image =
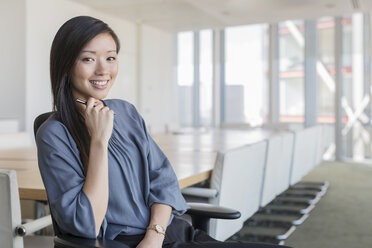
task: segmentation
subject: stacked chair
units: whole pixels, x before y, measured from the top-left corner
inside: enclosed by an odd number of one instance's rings
[[[302,161],[307,165],[301,168],[297,163],[297,166],[294,165],[294,170],[299,171],[300,175],[304,176],[312,169],[317,165],[321,163],[323,159],[322,158],[325,150],[328,146],[324,137],[327,136],[326,126],[321,126],[319,125],[305,129],[307,136],[303,139],[298,141],[303,147],[305,142],[309,141],[312,143],[305,148],[311,149],[313,155],[314,156],[310,157],[310,153],[307,154],[306,161]],[[323,195],[328,187],[328,182],[300,182],[298,176],[295,171],[293,171],[291,181],[292,189],[307,189],[311,190],[320,191],[315,195]],[[298,158],[302,153],[297,153]],[[297,158],[296,162],[301,159]],[[314,136],[316,138],[314,141]]]
[[[182,191],[186,198],[199,197],[204,197],[207,201],[219,205],[223,199],[229,199],[222,204],[237,209],[242,213],[242,218],[237,221],[234,228],[227,226],[223,236],[218,231],[224,226],[223,221],[217,220],[215,226],[211,225],[210,235],[218,239],[243,240],[269,242],[282,244],[297,227],[304,222],[315,205],[324,194],[328,186],[328,182],[306,182],[300,181],[308,172],[321,162],[326,145],[323,141],[323,126],[314,126],[305,129],[293,131],[289,130],[283,130],[270,137],[260,144],[266,143],[266,149],[262,149],[261,153],[256,150],[249,155],[250,150],[260,143],[248,145],[230,151],[218,152],[218,156],[208,189],[191,187]],[[229,190],[228,197],[224,197],[222,187]],[[220,179],[229,176],[234,179],[224,181]],[[241,231],[237,230],[240,225],[244,225]],[[230,156],[236,159],[225,159]],[[234,151],[242,153],[234,155]],[[246,187],[250,187],[250,191],[246,191]],[[232,185],[222,185],[228,182]],[[231,175],[235,170],[235,176]],[[233,232],[237,233],[229,237]],[[221,227],[217,224],[221,222]]]
[[[234,239],[242,238],[259,241],[275,242],[275,240],[285,240],[295,229],[293,222],[303,218],[301,215],[296,215],[283,205],[278,203],[277,199],[279,199],[281,193],[289,187],[289,180],[292,161],[292,154],[294,143],[294,134],[290,132],[283,132],[268,139],[268,148],[266,156],[266,162],[261,193],[260,210],[246,222],[246,228]]]
[[[277,195],[272,201],[266,204],[269,198],[261,202],[261,210],[247,222],[247,232],[242,233],[248,236],[250,240],[261,241],[259,240],[268,241],[274,239],[281,243],[294,231],[296,226],[304,222],[315,205],[324,194],[328,186],[327,182],[316,183],[314,182],[305,182],[301,181],[302,177],[306,175],[311,169],[321,162],[322,155],[324,151],[320,146],[322,126],[315,126],[306,129],[294,131],[290,133],[281,135],[283,138],[287,136],[287,140],[286,144],[286,148],[282,147],[282,157],[280,160],[278,155],[269,150],[266,168],[274,165],[269,162],[274,160],[269,157],[275,157],[278,159],[275,166],[280,166],[280,176],[276,179],[272,177],[265,181],[263,188],[263,194],[265,194],[265,186],[273,180],[282,181],[283,188],[278,187]],[[269,144],[275,145],[275,137],[269,138]],[[293,135],[293,145],[290,146],[289,136]],[[286,156],[290,150],[291,156]],[[264,176],[269,176],[266,172]]]

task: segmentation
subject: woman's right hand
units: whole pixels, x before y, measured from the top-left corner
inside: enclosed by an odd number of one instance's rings
[[[106,106],[104,106],[103,102],[94,98],[90,97],[87,102],[85,111],[84,113],[86,126],[91,137],[91,141],[97,141],[104,142],[104,144],[108,144],[108,142],[111,136],[113,128],[114,112]]]

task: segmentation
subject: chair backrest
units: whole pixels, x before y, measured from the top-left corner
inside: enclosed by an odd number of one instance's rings
[[[21,224],[21,216],[19,196],[18,189],[17,179],[16,174],[14,170],[10,170],[0,169],[0,234],[0,243],[2,247],[17,248],[23,248],[23,241],[22,237],[16,236],[15,233],[15,228]]]
[[[323,160],[323,155],[325,151],[324,146],[325,148],[325,139],[324,137],[326,136],[325,131],[325,126],[323,125],[318,125],[317,128],[316,132],[317,138],[317,142],[316,151],[314,167],[320,164]]]
[[[262,126],[262,128],[268,129],[281,130],[289,130],[290,128],[288,123],[264,123]]]
[[[290,132],[285,134],[282,136],[282,147],[281,162],[282,166],[278,173],[277,178],[280,179],[276,181],[277,183],[276,187],[277,189],[277,195],[283,192],[289,187],[289,183],[291,168],[293,160],[293,156],[295,140],[295,136],[294,132]]]
[[[313,169],[317,164],[317,157],[318,149],[320,134],[320,125],[315,125],[317,126],[313,126],[306,129],[307,133],[306,139],[307,141],[307,147],[308,151],[306,159],[307,159],[308,163],[306,163],[306,168],[304,171],[304,175],[305,175]]]
[[[318,133],[318,127],[314,126],[295,132],[295,141],[292,164],[290,180],[290,185],[294,184],[301,180],[303,176],[307,174],[314,166],[316,158],[319,131]]]
[[[294,134],[290,132],[283,132],[268,139],[268,143],[266,163],[264,173],[261,199],[260,206],[264,206],[274,199],[277,195],[281,193],[288,188],[289,184],[290,166],[291,168],[293,150]]]
[[[53,114],[55,113],[53,112],[49,112],[41,114],[35,118],[34,123],[34,135],[36,139],[36,134],[40,126]]]
[[[241,218],[234,220],[211,220],[210,227],[210,235],[219,240],[224,240],[226,239],[241,229],[245,220],[246,220],[258,210],[262,184],[263,173],[266,157],[267,141],[262,141],[254,144],[248,145],[224,152],[219,152],[217,156],[215,167],[211,179],[211,188],[215,188],[219,192],[218,196],[210,201],[210,203],[235,209],[241,212]]]
[[[39,128],[54,112],[49,112],[41,114],[35,118],[34,123],[34,135],[36,139],[36,135]],[[53,225],[53,229],[56,236],[57,235],[61,234],[61,232],[58,226],[53,217],[52,212],[51,213],[52,221]]]

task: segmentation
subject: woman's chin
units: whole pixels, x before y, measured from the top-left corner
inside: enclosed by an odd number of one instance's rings
[[[106,98],[107,96],[107,94],[93,94],[88,97],[92,97],[98,100],[101,100]]]

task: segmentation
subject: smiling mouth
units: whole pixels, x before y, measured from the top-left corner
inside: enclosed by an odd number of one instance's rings
[[[88,81],[94,85],[101,86],[103,86],[107,84],[109,80],[90,80]]]

